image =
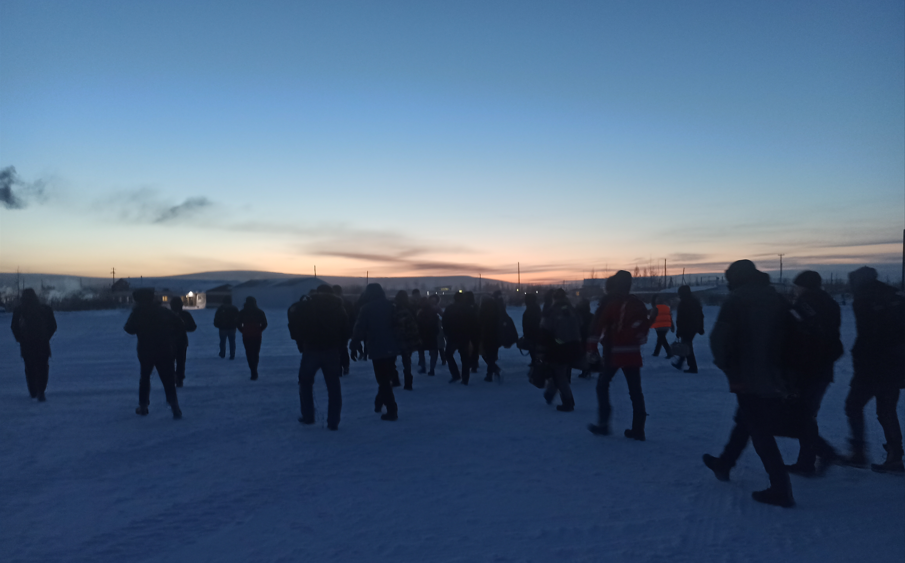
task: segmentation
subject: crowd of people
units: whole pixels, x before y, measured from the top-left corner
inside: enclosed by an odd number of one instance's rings
[[[315,424],[313,385],[318,370],[323,374],[328,392],[327,429],[338,430],[342,408],[341,377],[349,373],[350,361],[370,360],[378,387],[374,405],[382,420],[395,421],[400,418],[393,388],[414,389],[413,354],[418,352],[418,373],[435,376],[438,361],[449,368],[450,382],[468,386],[482,358],[486,366],[484,382],[500,381],[499,348],[516,345],[530,356],[529,381],[541,388],[548,405],[559,395],[558,411],[569,412],[576,408],[570,382],[573,368],[586,378],[597,372],[598,420],[587,427],[595,436],[611,434],[609,384],[620,370],[627,381],[633,415],[624,437],[645,442],[646,406],[641,384],[642,350],[651,329],[656,333],[655,357],[663,350],[676,369],[699,373],[692,341],[705,333],[703,308],[688,286],[679,287],[675,321],[666,298],[654,296],[649,307],[631,291],[632,275],[622,270],[607,279],[595,313],[586,299],[573,306],[563,288],[546,292],[542,307],[534,294],[526,295],[520,338],[499,291],[477,303],[473,292],[456,292],[452,303],[442,309],[438,296],[422,297],[419,291],[400,291],[390,300],[378,283],[369,284],[355,304],[344,299],[341,286],[322,285],[292,305],[287,312],[289,333],[302,355],[298,376],[301,424]],[[703,463],[724,482],[750,439],[771,481],[769,488],[751,494],[759,502],[787,507],[795,505],[789,474],[820,476],[832,463],[866,468],[864,408],[873,397],[886,440],[887,459],[871,467],[878,472],[905,474],[901,428],[895,411],[901,389],[905,386],[905,295],[877,279],[876,271],[864,266],[849,275],[858,338],[851,352],[854,371],[844,409],[851,429],[851,453],[842,456],[820,435],[817,418],[823,396],[833,379],[834,364],[842,355],[840,305],[822,289],[820,274],[808,270],[795,277],[793,301],[781,296],[750,260],[733,262],[724,274],[730,291],[709,334],[714,363],[725,374],[738,403],[730,438],[720,456],[703,455]],[[184,382],[188,334],[197,326],[178,298],[162,308],[149,288],[134,291],[135,305],[124,327],[126,332],[137,336],[140,371],[138,415],[148,415],[151,373],[156,369],[174,418],[182,418],[176,391]],[[12,331],[20,344],[30,396],[44,402],[49,370],[50,340],[57,328],[51,308],[40,303],[33,289],[26,289],[13,315]],[[236,331],[241,333],[252,380],[257,380],[262,336],[269,323],[253,297],[248,297],[241,311],[227,297],[215,313],[213,325],[219,330],[219,357],[235,359]],[[774,437],[787,436],[799,439],[800,452],[796,462],[785,466]],[[397,370],[396,358],[401,359],[402,381]],[[671,330],[677,335],[671,344],[666,337]]]

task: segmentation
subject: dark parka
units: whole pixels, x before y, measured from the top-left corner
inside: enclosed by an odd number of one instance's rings
[[[238,314],[236,320],[236,327],[243,336],[243,340],[258,340],[262,338],[263,331],[267,328],[268,324],[265,313],[261,309],[257,307],[254,297],[248,297],[242,309]]]
[[[416,318],[422,347],[427,350],[438,350],[438,340],[440,329],[440,316],[438,310],[426,297],[423,301]]]
[[[174,362],[176,353],[176,347],[180,337],[185,329],[183,323],[175,313],[152,300],[136,303],[124,327],[126,333],[138,336],[137,351],[140,363]]]
[[[373,283],[367,286],[361,298],[361,305],[353,331],[352,344],[352,349],[360,349],[362,340],[366,342],[368,356],[373,359],[384,359],[394,357],[400,353],[400,347],[396,340],[394,329],[394,306],[392,302],[386,299],[385,292],[379,284]]]
[[[22,357],[51,357],[50,339],[57,330],[57,324],[52,309],[48,306],[40,303],[34,290],[29,288],[23,292],[21,304],[14,308],[11,327],[15,339],[20,345],[20,352]]]
[[[704,318],[702,306],[699,300],[693,296],[690,290],[679,292],[680,301],[677,307],[676,322],[676,336],[683,339],[690,338],[698,334],[704,335]]]
[[[236,329],[237,327],[239,311],[237,307],[233,305],[230,298],[227,298],[221,306],[217,310],[215,314],[213,323],[215,327],[221,330],[229,330]]]
[[[290,333],[297,344],[300,351],[321,351],[335,349],[344,349],[351,333],[346,307],[344,301],[333,293],[317,292],[310,296],[306,296],[289,309],[289,325]]]
[[[538,341],[542,314],[541,309],[536,300],[536,296],[532,296],[533,299],[526,298],[526,308],[523,314],[522,321],[523,336],[527,341],[535,343]]]
[[[799,386],[818,381],[817,378],[824,378],[827,383],[832,381],[833,372],[832,367],[834,363],[844,352],[840,337],[841,314],[839,304],[821,288],[803,290],[792,306],[795,328],[789,357],[796,372]]]
[[[855,317],[857,337],[851,352],[855,369],[856,377],[867,377],[884,386],[891,386],[897,388],[905,388],[905,297],[894,288],[875,279],[859,280],[855,275],[860,271],[856,271],[849,277],[853,287],[854,298],[852,306]]]

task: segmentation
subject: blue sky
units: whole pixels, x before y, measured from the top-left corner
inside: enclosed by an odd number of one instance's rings
[[[126,276],[175,274],[218,269],[253,269],[343,275],[475,274],[511,279],[516,261],[536,280],[584,277],[591,269],[642,266],[664,258],[691,271],[718,271],[735,258],[748,257],[769,268],[783,252],[788,265],[898,262],[905,216],[905,5],[899,2],[29,2],[0,3],[0,167],[15,166],[22,209],[0,208],[0,270],[105,275],[113,265]]]

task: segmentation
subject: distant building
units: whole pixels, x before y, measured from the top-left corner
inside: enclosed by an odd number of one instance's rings
[[[232,285],[228,284],[214,287],[205,291],[206,303],[206,307],[211,308],[217,308],[222,304],[225,297],[232,295]]]

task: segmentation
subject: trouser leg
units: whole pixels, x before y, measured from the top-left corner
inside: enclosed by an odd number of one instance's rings
[[[668,342],[666,340],[666,331],[661,329],[656,329],[657,338],[653,355],[658,356],[663,347],[667,352],[667,356],[670,355]]]
[[[386,406],[387,414],[396,414],[398,410],[394,395],[392,381],[395,374],[396,376],[395,357],[372,360],[373,365],[378,386],[378,400],[382,406]]]
[[[865,428],[864,415],[863,411],[865,406],[874,395],[873,389],[863,378],[859,378],[856,374],[852,379],[849,392],[845,402],[845,411],[849,424],[851,432],[851,445],[854,454],[860,454],[864,452],[865,444]]]
[[[459,369],[454,357],[456,350],[456,346],[452,342],[448,342],[445,352],[446,360],[447,358],[448,367],[453,379],[460,379],[460,374]]]
[[[345,342],[340,350],[340,354],[341,368],[343,374],[348,374],[350,367],[350,357],[348,347],[348,342]]]
[[[26,381],[28,390],[31,397],[34,398],[38,396],[37,383],[37,379],[36,372],[38,363],[33,355],[24,355],[23,358]]]
[[[176,349],[175,364],[175,371],[176,381],[179,385],[185,378],[185,370],[187,351],[187,347],[180,346]]]
[[[142,361],[140,364],[139,400],[139,406],[149,406],[150,384],[150,376],[154,368],[154,363],[151,361]]]
[[[609,428],[609,423],[611,411],[611,407],[609,397],[609,386],[612,379],[615,375],[618,369],[607,365],[599,375],[596,388],[596,392],[598,401],[598,423],[600,427]]]
[[[260,339],[243,339],[243,344],[245,348],[248,365],[250,369],[252,377],[256,378],[258,374],[257,367],[258,369],[260,351],[262,340]]]
[[[462,379],[463,383],[468,383],[471,371],[470,367],[478,361],[476,359],[473,361],[470,355],[470,344],[466,342],[459,347],[459,355],[463,366],[462,373]],[[474,367],[475,371],[478,368]]]
[[[426,366],[425,349],[423,346],[418,349],[418,366],[420,371],[423,372]]]
[[[903,456],[902,432],[899,423],[896,410],[897,403],[900,395],[900,390],[893,387],[881,388],[876,395],[877,413],[877,417],[883,429],[886,440],[886,447],[889,455],[888,459],[897,460],[901,460]]]
[[[340,421],[342,406],[342,398],[340,378],[342,372],[341,361],[341,355],[339,350],[328,350],[323,352],[324,357],[321,363],[321,368],[323,373],[328,394],[328,402],[327,425],[331,428],[337,428]]]
[[[229,343],[229,347],[230,359],[233,359],[235,357],[236,345],[236,329],[231,329],[227,331],[227,336]]]
[[[479,368],[479,363],[480,339],[476,338],[471,341],[471,347],[467,352],[471,363],[470,364],[472,371],[476,373]]]
[[[783,490],[790,490],[790,485],[787,472],[781,455],[772,432],[772,421],[776,419],[781,407],[781,400],[777,398],[767,398],[752,396],[739,395],[740,408],[751,438],[752,443],[770,479],[771,487]]]
[[[571,366],[567,364],[554,366],[555,384],[560,394],[563,407],[574,407],[575,403],[570,384],[571,372]]]
[[[693,335],[687,339],[683,339],[683,341],[687,342],[688,348],[688,354],[686,358],[688,364],[688,368],[693,371],[697,371],[698,367],[694,351],[693,344],[694,337]]]
[[[817,456],[819,451],[824,449],[823,442],[819,435],[819,429],[817,421],[817,417],[822,399],[829,384],[829,380],[820,380],[808,386],[803,390],[799,407],[804,412],[798,413],[803,422],[802,434],[799,440],[800,444],[800,451],[796,464],[801,467],[810,468],[815,466]]]
[[[430,365],[429,373],[433,374],[437,363],[439,353],[439,349],[431,349],[429,352],[430,358],[430,362],[429,367]]]
[[[405,388],[412,388],[413,383],[412,362],[411,351],[403,351],[401,354],[401,360],[403,371],[404,384]]]
[[[220,329],[219,332],[219,357],[224,358],[226,353],[226,344],[228,333],[226,330]]]
[[[313,385],[315,376],[317,371],[320,367],[316,352],[303,352],[300,364],[298,377],[299,385],[299,392],[301,416],[303,422],[308,423],[313,423],[315,419],[315,414],[313,398]]]
[[[174,362],[171,356],[170,358],[163,358],[155,362],[154,365],[158,373],[158,375],[164,389],[167,403],[174,407],[178,406],[177,394],[175,384]]]
[[[729,438],[720,457],[727,465],[729,468],[734,467],[741,454],[747,445],[750,436],[741,411],[741,404],[738,405],[734,417],[734,425]]]
[[[42,356],[39,361],[37,367],[36,382],[37,386],[36,390],[39,397],[41,397],[45,392],[47,387],[49,376],[49,357],[46,356]],[[895,415],[894,411],[892,415]]]
[[[633,411],[632,428],[633,432],[643,434],[647,415],[645,406],[645,402],[642,390],[640,368],[636,367],[624,367],[622,370],[628,386]]]

